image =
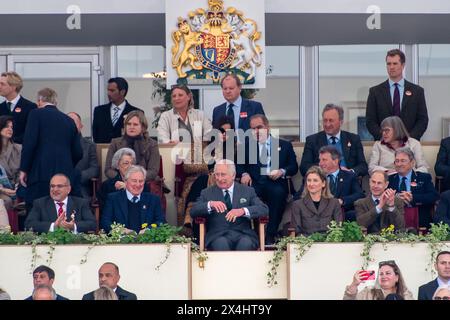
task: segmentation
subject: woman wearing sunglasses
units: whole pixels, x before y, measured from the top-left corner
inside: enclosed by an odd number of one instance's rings
[[[395,296],[397,300],[401,299],[408,300],[412,300],[414,299],[411,292],[407,288],[399,268],[394,260],[390,261],[384,261],[379,263],[378,275],[374,286],[368,286],[358,292],[358,286],[367,279],[367,271],[363,270],[358,270],[354,275],[352,283],[346,287],[343,300],[385,300],[388,295],[390,297]]]

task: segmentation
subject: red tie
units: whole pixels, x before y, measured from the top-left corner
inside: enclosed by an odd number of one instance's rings
[[[57,202],[57,203],[59,206],[58,213],[58,217],[60,217],[64,212],[63,208],[64,204],[63,202]]]

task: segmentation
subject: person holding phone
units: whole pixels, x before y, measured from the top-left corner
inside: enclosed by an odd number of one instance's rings
[[[358,290],[358,286],[370,278],[370,272],[366,270],[358,270],[354,275],[351,284],[346,287],[343,299],[346,300],[385,300],[387,296],[395,295],[399,301],[401,297],[405,300],[414,300],[413,296],[410,290],[406,286],[404,279],[398,266],[395,261],[391,260],[389,261],[383,261],[379,263],[378,275],[374,286],[368,286],[360,291]]]

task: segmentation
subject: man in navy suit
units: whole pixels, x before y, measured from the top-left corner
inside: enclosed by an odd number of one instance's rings
[[[437,176],[441,176],[444,178],[441,182],[441,187],[440,192],[442,192],[450,189],[450,136],[441,140],[440,146],[435,165],[434,169]]]
[[[448,190],[442,193],[441,192],[439,203],[436,209],[436,211],[433,217],[434,224],[435,223],[437,223],[442,222],[448,225],[450,225],[450,190]]]
[[[118,300],[137,300],[136,294],[130,292],[125,290],[118,285],[120,278],[119,267],[115,264],[111,262],[105,262],[100,268],[98,272],[99,282],[99,287],[105,286],[111,289],[116,293]],[[94,300],[94,291],[85,294],[82,298],[82,300]]]
[[[147,226],[149,227],[153,224],[159,225],[166,222],[162,213],[160,199],[151,193],[143,192],[145,181],[146,171],[143,167],[132,165],[127,171],[125,175],[125,189],[112,193],[108,195],[102,215],[100,226],[108,233],[111,229],[111,224],[115,222],[121,224],[125,225],[128,232],[136,231],[137,233],[144,232]]]
[[[33,282],[34,290],[41,286],[46,286],[53,289],[53,285],[55,278],[55,274],[54,270],[45,265],[41,265],[37,267],[36,267],[33,272]],[[58,294],[56,294],[56,299],[54,300],[68,300],[68,299]],[[33,295],[26,298],[25,300],[34,300],[33,297],[36,294],[33,291]]]
[[[437,278],[419,287],[418,296],[418,300],[431,300],[437,288],[443,286],[450,286],[450,251],[440,251],[436,257],[435,268],[438,274]]]
[[[354,210],[354,202],[359,199],[364,198],[364,194],[356,175],[350,171],[341,170],[339,164],[340,158],[341,156],[338,150],[332,145],[328,145],[320,148],[319,151],[319,166],[326,172],[330,190],[334,197],[338,199],[345,212],[345,220],[354,221],[356,220],[356,213]],[[295,197],[296,199],[300,197],[304,188],[303,184],[300,190]]]
[[[265,114],[261,103],[254,101],[241,98],[241,94],[242,84],[239,78],[234,74],[227,74],[221,81],[222,92],[226,102],[220,105],[215,107],[213,111],[212,124],[214,128],[219,129],[219,121],[225,116],[229,118],[232,123],[232,128],[237,132],[238,129],[242,129],[245,133],[250,127],[250,117],[256,114]]]
[[[300,171],[303,177],[311,166],[319,164],[319,149],[326,145],[334,145],[341,155],[340,164],[341,170],[354,172],[358,176],[365,176],[368,172],[368,167],[364,155],[363,147],[359,136],[349,132],[341,130],[344,117],[344,111],[342,107],[332,104],[327,104],[322,111],[323,130],[307,137],[300,166]]]
[[[406,81],[403,77],[403,72],[405,65],[405,56],[403,52],[398,49],[394,49],[387,52],[386,59],[386,63],[389,79],[378,85],[370,88],[367,101],[366,114],[366,123],[368,131],[371,133],[375,140],[381,140],[381,130],[380,125],[383,120],[390,116],[399,116],[402,120],[411,137],[419,140],[427,129],[429,118],[428,120],[427,108],[423,88],[410,82]]]
[[[57,228],[62,228],[75,233],[79,233],[95,232],[96,228],[96,220],[90,208],[88,200],[82,198],[70,196],[71,186],[69,178],[62,174],[57,174],[50,180],[50,196],[43,197],[34,201],[32,209],[25,222],[25,226],[27,230],[31,229],[35,232],[43,233],[52,232]]]
[[[13,118],[13,139],[15,143],[22,144],[23,142],[23,137],[30,111],[37,108],[36,104],[26,99],[19,94],[23,86],[22,78],[15,72],[2,72],[0,79],[0,95],[4,97],[7,100],[0,104],[0,116],[5,115],[11,115]]]
[[[413,171],[415,164],[414,152],[408,147],[403,147],[395,150],[395,168],[397,172],[389,177],[389,188],[396,190],[397,194],[404,202],[405,206],[412,207],[418,206],[419,210],[419,227],[429,228],[431,220],[431,210],[435,203],[440,198],[431,180],[431,175],[427,173],[417,172]]]
[[[241,165],[241,183],[245,185],[249,185],[253,186],[257,195],[269,206],[269,220],[267,228],[266,240],[267,244],[273,244],[286,204],[286,201],[289,189],[286,177],[295,175],[298,171],[298,166],[295,153],[292,144],[287,141],[273,137],[270,133],[270,127],[268,119],[262,113],[251,117],[250,124],[254,138],[249,140],[246,145],[246,155],[245,164]]]
[[[81,196],[79,183],[74,180],[75,172],[74,166],[81,159],[83,155],[78,131],[72,119],[62,112],[57,109],[57,95],[55,91],[49,88],[45,88],[38,92],[38,109],[35,109],[30,112],[29,119],[24,136],[24,142],[21,155],[20,172],[19,180],[22,186],[27,187],[25,199],[28,213],[34,200],[49,195],[49,184],[52,177],[57,173],[61,173],[67,176],[72,182],[72,195]],[[19,228],[23,228],[23,224],[19,216]]]
[[[95,107],[94,111],[92,132],[94,143],[110,143],[112,139],[122,136],[122,131],[124,119],[128,113],[134,110],[138,110],[143,111],[129,104],[125,98],[128,91],[128,83],[124,78],[116,77],[108,80],[107,92],[109,101],[109,103]]]

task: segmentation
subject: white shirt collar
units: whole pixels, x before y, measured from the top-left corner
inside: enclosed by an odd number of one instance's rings
[[[120,110],[121,113],[124,109],[126,105],[126,100],[124,100],[121,104],[116,106],[114,103],[111,103],[111,111],[115,108],[113,107],[118,107]]]
[[[231,188],[226,189],[222,189],[223,194],[225,195],[225,192],[227,189],[230,195],[231,198],[232,196],[232,195],[234,187],[234,181],[233,184],[229,187]]]
[[[131,201],[133,200],[131,199],[135,196],[131,193],[126,189],[125,189],[127,197],[128,200]],[[140,200],[141,194],[140,194],[136,197],[138,198],[137,202],[141,201]]]
[[[10,103],[15,106],[15,104],[16,106],[18,102],[21,97],[19,93],[13,100],[12,100],[8,102],[12,102]]]
[[[341,131],[340,131],[335,135],[333,136],[335,137],[339,140],[337,141],[338,143],[341,139],[340,137]],[[333,135],[326,134],[327,138],[327,141],[329,141],[332,136]]]
[[[238,107],[240,108],[242,104],[242,98],[239,94],[239,97],[233,102],[232,103],[233,105]],[[228,107],[231,104],[228,101],[227,102],[226,106]]]

